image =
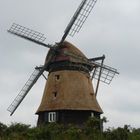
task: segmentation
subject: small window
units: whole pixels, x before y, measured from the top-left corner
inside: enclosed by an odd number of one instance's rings
[[[48,122],[56,122],[56,112],[49,112],[48,115]]]
[[[55,97],[56,99],[57,93],[58,92],[53,92],[54,99]]]
[[[91,112],[91,117],[94,117],[94,112]]]
[[[60,75],[55,75],[56,80],[59,80],[60,79]]]
[[[95,95],[93,94],[95,93],[90,93],[91,96]]]

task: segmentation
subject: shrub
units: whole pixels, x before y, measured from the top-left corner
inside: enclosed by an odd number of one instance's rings
[[[116,128],[109,128],[104,131],[105,132],[101,131],[100,123],[104,122],[104,120],[102,120],[95,118],[90,118],[85,124],[84,126],[80,128],[80,127],[70,124],[70,125],[65,126],[61,124],[53,123],[48,123],[47,125],[43,125],[39,127],[30,127],[30,125],[27,125],[19,123],[12,123],[12,124],[8,126],[1,123],[0,124],[0,140],[140,140],[140,128],[133,128],[133,129],[128,125],[124,125],[124,127],[123,128],[119,127],[115,129]]]

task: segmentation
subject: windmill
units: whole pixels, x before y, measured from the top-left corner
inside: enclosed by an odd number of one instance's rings
[[[43,123],[50,122],[58,122],[66,124],[71,123],[81,124],[85,121],[91,116],[99,117],[103,112],[96,98],[98,91],[100,81],[101,81],[109,85],[115,75],[115,74],[119,74],[116,69],[111,67],[104,64],[105,55],[98,57],[88,59],[81,51],[72,44],[64,40],[66,40],[67,35],[73,36],[80,31],[87,18],[98,0],[82,0],[78,8],[69,23],[65,30],[64,34],[59,42],[52,45],[44,43],[45,38],[43,34],[20,25],[15,23],[14,22],[8,32],[12,34],[33,42],[50,49],[45,60],[45,64],[36,68],[30,77],[14,100],[8,108],[7,110],[11,113],[9,114],[12,115],[28,93],[33,86],[37,81],[42,74],[46,80],[46,83],[41,103],[36,113],[38,116],[38,125]],[[92,86],[92,82],[93,78],[97,80],[96,85]],[[49,73],[47,79],[43,71],[48,71]]]

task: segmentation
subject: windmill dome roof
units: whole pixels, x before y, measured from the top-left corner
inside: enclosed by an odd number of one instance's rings
[[[62,48],[64,48],[68,51],[70,52],[68,53],[71,53],[80,57],[86,58],[86,57],[77,47],[70,43],[66,41],[64,43],[63,41]]]
[[[78,64],[83,64],[87,66],[88,66],[89,70],[89,72],[92,68],[92,67],[88,62],[88,60],[86,56],[76,47],[72,44],[66,41],[65,40],[62,44],[57,46],[56,48],[57,52],[55,54],[53,50],[51,50],[49,51],[47,56],[46,59],[45,63],[51,62],[50,63],[50,64],[58,62],[70,62]]]

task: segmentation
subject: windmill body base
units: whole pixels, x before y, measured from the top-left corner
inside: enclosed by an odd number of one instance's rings
[[[49,113],[56,113],[55,116],[56,114],[55,118],[55,122],[61,124],[65,125],[72,124],[77,125],[81,127],[82,127],[87,120],[91,117],[101,118],[100,117],[100,113],[92,111],[76,110],[57,110],[52,112],[47,111],[45,112],[41,112],[37,115],[39,115],[38,118],[37,126],[43,125],[44,124],[48,124],[50,120],[49,115]]]

